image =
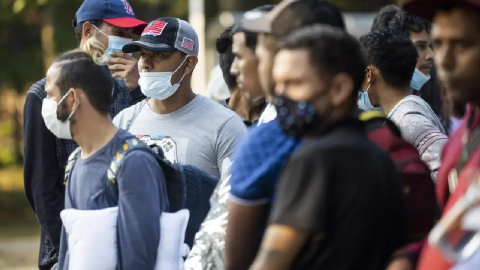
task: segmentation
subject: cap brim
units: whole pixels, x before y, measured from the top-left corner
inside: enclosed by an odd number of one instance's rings
[[[165,52],[176,51],[177,49],[169,45],[162,43],[153,43],[142,41],[138,40],[140,41],[135,41],[131,43],[125,45],[121,50],[125,53],[132,53],[140,51],[140,48],[147,49],[145,50],[156,52]]]
[[[148,24],[149,23],[134,18],[128,17],[124,17],[122,18],[113,18],[103,19],[103,22],[104,21],[115,26],[122,28],[134,28],[134,33],[138,35],[140,35]]]
[[[266,12],[266,14],[263,15],[259,17],[253,19],[249,19],[245,18],[241,21],[241,26],[243,30],[256,33],[271,33],[272,31],[271,23]]]
[[[472,0],[411,0],[405,2],[402,6],[403,10],[416,16],[432,21],[438,8],[445,4],[453,3],[454,4],[463,3],[473,5],[478,7],[478,1]]]

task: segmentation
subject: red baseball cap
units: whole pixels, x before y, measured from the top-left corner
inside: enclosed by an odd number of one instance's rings
[[[441,5],[450,4],[465,4],[480,8],[480,0],[406,0],[402,6],[403,10],[412,14],[419,17],[432,21],[434,17],[435,13]]]

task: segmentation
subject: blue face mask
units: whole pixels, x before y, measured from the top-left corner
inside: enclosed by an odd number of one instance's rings
[[[426,75],[416,68],[414,73],[410,84],[411,88],[417,91],[418,91],[430,80],[431,76],[429,74],[428,76]]]
[[[97,31],[98,31],[107,37],[109,41],[108,47],[106,51],[109,60],[113,57],[109,54],[112,52],[122,52],[122,48],[127,44],[132,42],[133,40],[128,38],[124,38],[116,36],[108,36],[95,26],[93,25]],[[128,53],[127,55],[132,56],[132,53]]]
[[[371,86],[371,82],[370,84],[365,92],[360,92],[359,90],[358,96],[358,100],[357,104],[359,108],[365,111],[377,110],[381,110],[381,108],[379,107],[374,107],[371,103],[369,97],[368,92]]]

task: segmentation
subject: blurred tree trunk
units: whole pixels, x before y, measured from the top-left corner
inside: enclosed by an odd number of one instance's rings
[[[13,132],[14,140],[14,154],[16,163],[21,164],[23,163],[23,151],[22,147],[23,137],[22,123],[21,119],[22,115],[19,111],[18,101],[19,97],[19,95],[18,94],[15,98],[16,102],[15,103],[13,115],[14,125],[14,134]]]
[[[54,21],[53,17],[54,13],[54,9],[53,5],[45,5],[40,8],[41,26],[40,24],[41,30],[42,56],[43,60],[45,73],[47,71],[53,61],[55,56],[54,35]]]

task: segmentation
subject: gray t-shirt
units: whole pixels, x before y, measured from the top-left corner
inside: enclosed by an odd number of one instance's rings
[[[124,110],[114,118],[114,124],[121,128],[126,129],[129,121],[134,120],[129,129],[129,131],[148,144],[154,143],[161,146],[167,159],[172,162],[195,166],[216,178],[220,177],[222,163],[224,159],[231,156],[239,140],[246,134],[247,130],[243,122],[239,116],[230,110],[203,96],[198,95],[192,101],[182,108],[170,114],[157,114],[149,107],[148,103],[140,103]],[[134,114],[140,110],[138,116],[134,119]]]
[[[439,119],[428,104],[420,97],[413,95],[409,95],[400,101],[393,109],[388,116],[400,129],[403,138],[417,148],[420,157],[431,170],[433,180],[436,181],[437,172],[441,164],[440,154],[448,138],[445,131]]]

